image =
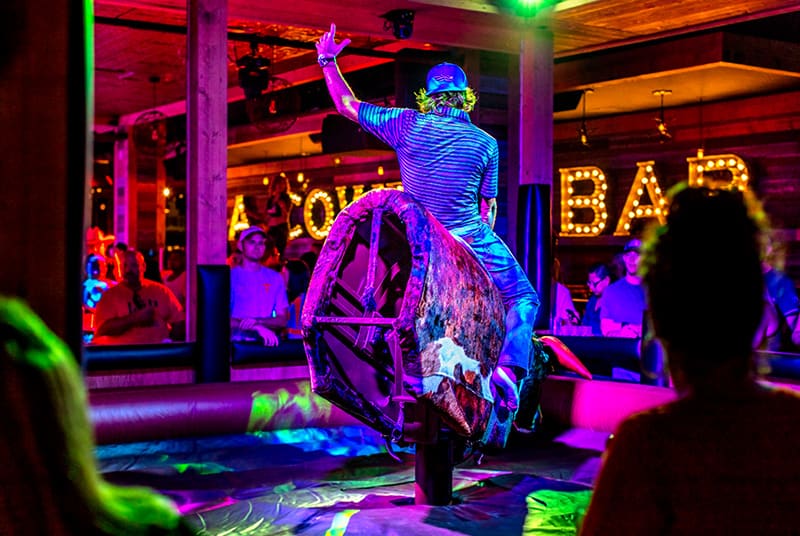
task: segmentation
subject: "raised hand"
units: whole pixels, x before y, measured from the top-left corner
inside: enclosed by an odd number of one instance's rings
[[[327,58],[336,57],[346,46],[350,44],[351,40],[348,38],[343,39],[339,44],[335,43],[335,36],[336,26],[332,22],[329,32],[324,33],[316,44],[316,47],[318,54]]]

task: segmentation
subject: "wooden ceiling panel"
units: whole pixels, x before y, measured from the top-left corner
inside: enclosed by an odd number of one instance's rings
[[[492,0],[337,0],[333,16],[330,2],[319,0],[228,0],[229,31],[251,33],[311,44],[335,19],[340,34],[354,40],[350,48],[372,49],[423,48],[426,44],[439,49],[452,47],[516,53],[527,25],[543,22],[525,20],[499,12]],[[800,11],[798,0],[736,0],[710,3],[704,0],[566,0],[556,5],[549,22],[553,31],[555,57],[562,59],[628,44],[639,44],[648,40],[706,29],[734,21],[745,21],[770,15]],[[153,86],[149,77],[159,76],[155,102],[159,105],[183,100],[185,91],[185,36],[175,33],[162,33],[98,23],[96,27],[96,110],[99,117],[116,117],[149,109],[153,104]],[[117,20],[165,24],[186,29],[186,0],[95,0],[96,16]],[[292,71],[313,66],[313,49],[262,45],[258,52],[273,61],[273,72],[290,77]],[[383,13],[400,8],[415,10],[414,32],[410,40],[396,40],[384,26]],[[229,88],[237,85],[235,59],[249,52],[249,43],[230,41],[229,46]]]

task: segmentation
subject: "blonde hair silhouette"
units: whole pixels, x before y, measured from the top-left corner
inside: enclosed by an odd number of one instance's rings
[[[76,361],[67,347],[28,306],[18,299],[0,296],[0,336],[2,340],[2,354],[0,358],[0,376],[4,385],[0,392],[1,415],[0,422],[0,459],[4,460],[0,474],[3,497],[0,501],[0,534],[98,535],[193,534],[168,499],[146,488],[115,486],[105,481],[99,472],[94,453],[94,439],[88,413],[87,393]]]

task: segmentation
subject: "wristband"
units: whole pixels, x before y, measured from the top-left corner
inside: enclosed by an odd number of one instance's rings
[[[336,62],[336,57],[334,56],[329,57],[322,54],[319,54],[317,60],[320,67],[324,67],[331,63],[335,64]]]

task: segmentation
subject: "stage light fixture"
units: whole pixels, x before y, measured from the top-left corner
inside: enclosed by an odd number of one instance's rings
[[[415,13],[413,10],[399,9],[395,9],[384,14],[380,17],[385,18],[384,27],[385,32],[391,30],[395,38],[400,39],[409,39],[413,32],[413,24]]]

